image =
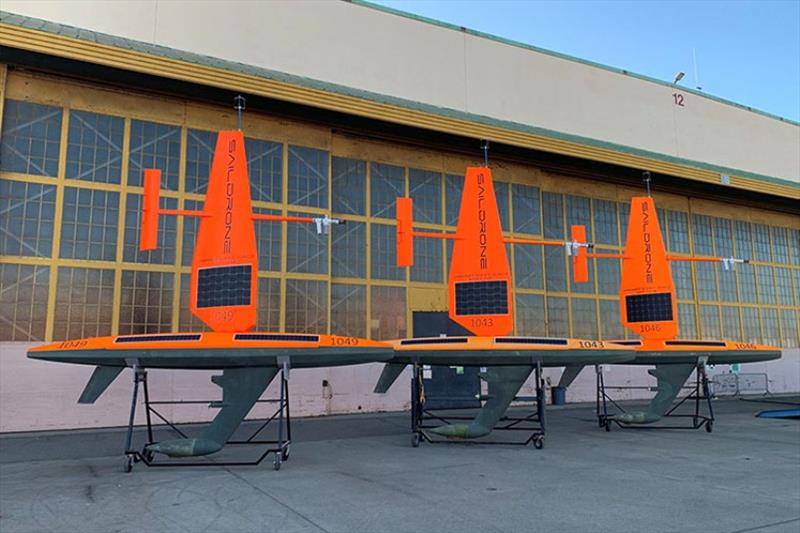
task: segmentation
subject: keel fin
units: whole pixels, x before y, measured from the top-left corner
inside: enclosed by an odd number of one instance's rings
[[[97,366],[85,387],[78,401],[79,404],[93,404],[111,384],[125,367]]]

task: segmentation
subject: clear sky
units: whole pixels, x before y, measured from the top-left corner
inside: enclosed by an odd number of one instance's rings
[[[687,73],[680,84],[691,88],[702,87],[703,92],[800,122],[800,0],[725,1],[653,0],[628,1],[542,0],[372,0],[378,4],[476,30],[670,82],[679,70]],[[695,76],[693,49],[696,57],[697,80]]]

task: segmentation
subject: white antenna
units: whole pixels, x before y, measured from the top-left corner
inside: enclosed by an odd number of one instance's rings
[[[694,76],[695,88],[698,90],[702,90],[702,87],[701,87],[699,82],[697,62],[696,54],[696,50],[693,46],[693,60]]]

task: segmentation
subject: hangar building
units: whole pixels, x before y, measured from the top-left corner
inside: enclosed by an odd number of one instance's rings
[[[586,223],[592,242],[619,251],[630,197],[642,192],[641,171],[653,172],[655,195],[669,250],[677,254],[736,256],[753,260],[732,273],[704,263],[674,265],[682,337],[767,343],[786,347],[782,361],[753,367],[768,374],[773,391],[800,391],[800,124],[663,81],[360,2],[199,2],[193,4],[149,1],[77,2],[4,0],[0,28],[0,431],[122,424],[131,384],[121,378],[94,409],[74,405],[91,369],[26,360],[25,349],[40,342],[100,335],[200,330],[204,326],[188,313],[188,274],[197,223],[189,219],[163,219],[156,252],[137,251],[143,167],[161,167],[164,207],[196,209],[202,201],[217,130],[235,128],[234,95],[247,96],[244,128],[254,203],[264,213],[332,214],[349,222],[321,238],[306,225],[259,224],[259,330],[334,333],[382,339],[414,335],[414,312],[446,309],[447,244],[419,239],[413,269],[395,267],[394,198],[408,193],[415,201],[415,221],[426,230],[453,229],[465,166],[481,164],[480,139],[489,139],[503,226],[510,236],[562,239],[570,223]],[[508,246],[515,280],[516,334],[610,339],[627,335],[619,325],[618,262],[591,263],[591,284],[573,286],[563,250]],[[293,413],[317,414],[404,408],[408,389],[399,385],[385,398],[371,393],[379,366],[293,372]],[[214,391],[205,374],[168,372],[151,381],[164,395],[190,398]],[[630,383],[645,379],[642,369],[612,369]],[[591,376],[582,376],[573,398],[591,397]]]

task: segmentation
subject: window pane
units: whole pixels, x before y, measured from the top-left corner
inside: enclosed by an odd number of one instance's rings
[[[281,243],[282,241],[281,228],[282,223],[274,221],[256,221],[255,224],[257,251],[259,259],[259,269],[268,271],[279,272],[281,269]],[[264,214],[279,215],[281,211],[271,209],[254,207],[253,212],[259,214]],[[298,224],[296,223],[286,223],[289,224]]]
[[[329,235],[317,234],[315,224],[299,223],[287,223],[287,272],[300,272],[324,274],[328,272],[328,241]],[[289,212],[289,216],[310,216],[306,213]]]
[[[618,206],[619,214],[620,232],[622,241],[621,244],[625,244],[627,240],[627,227],[629,222],[630,204],[626,203],[619,203]],[[669,250],[668,237],[668,233],[662,227],[662,234],[664,234],[665,240],[665,245]]]
[[[517,293],[515,298],[516,302],[515,318],[516,322],[516,331],[517,335],[528,336],[544,336],[547,334],[546,330],[545,303],[543,295]]]
[[[543,191],[542,196],[544,228],[543,232],[545,239],[561,240],[565,239],[563,214],[562,195]],[[566,257],[563,249],[559,247],[548,246],[544,247],[546,286],[548,291],[566,291],[567,284],[566,279]]]
[[[617,202],[593,199],[592,204],[594,224],[594,243],[601,244],[619,245],[617,213]]]
[[[332,157],[332,212],[339,213],[361,215],[365,215],[366,179],[366,163],[363,161],[338,157]]]
[[[286,284],[286,300],[285,307],[286,317],[285,328],[286,332],[305,333],[325,333],[327,329],[327,306],[328,294],[327,281],[287,279]]]
[[[366,286],[360,285],[331,284],[331,334],[343,335],[362,338],[366,336]]]
[[[774,271],[779,304],[790,306],[794,304],[793,290],[792,287],[791,272],[788,268],[776,267]]]
[[[750,303],[755,303],[757,299],[756,296],[755,273],[755,266],[750,264],[741,264],[736,266],[736,270],[735,274],[738,280],[739,286],[739,297],[741,302]]]
[[[457,225],[464,182],[464,177],[460,175],[451,175],[449,174],[445,176],[445,187],[446,215],[445,224],[453,226]]]
[[[756,343],[761,343],[761,336],[758,309],[753,307],[745,307],[741,309],[741,320],[743,327],[743,339],[745,342]]]
[[[569,336],[568,303],[566,298],[547,296],[547,333],[549,336],[564,337]]]
[[[714,255],[711,222],[711,217],[703,215],[695,215],[692,216],[692,226],[694,253],[697,255]]]
[[[119,193],[97,190],[66,187],[64,191],[64,198],[60,244],[60,257],[65,258],[115,261],[116,257],[119,207]]]
[[[173,277],[171,273],[134,271],[122,270],[119,334],[130,334],[169,332],[171,328]]]
[[[0,138],[0,170],[13,172],[56,177],[58,170],[60,138],[63,110],[56,107],[8,99],[4,103],[2,118],[2,138]]]
[[[0,325],[0,341],[44,341],[50,269],[45,266],[8,264],[0,264]]]
[[[735,250],[736,257],[743,259],[753,259],[752,242],[752,232],[750,222],[734,221],[734,228]]]
[[[726,340],[743,340],[738,307],[728,306],[721,306],[722,328],[722,337]]]
[[[787,228],[777,227],[771,227],[774,260],[779,263],[789,264],[790,260],[789,239],[789,231]]]
[[[688,214],[683,212],[667,210],[668,234],[668,241],[667,246],[669,251],[673,252],[686,253],[690,253],[689,244]]]
[[[0,179],[0,255],[12,255],[50,257],[52,252],[56,190],[55,186],[13,181]]]
[[[613,295],[618,295],[620,290],[620,260],[616,259],[601,259],[596,261],[598,277],[598,290],[600,294]]]
[[[180,302],[178,330],[181,332],[192,332],[209,331],[210,329],[198,318],[190,310],[190,274],[182,274],[180,277]],[[262,295],[259,292],[259,297]]]
[[[328,152],[313,148],[294,146],[289,146],[288,175],[288,200],[291,204],[322,208],[328,208]]]
[[[405,269],[397,267],[396,258],[396,243],[395,226],[379,224],[371,224],[371,275],[373,279],[405,280]],[[417,241],[414,242],[416,247]]]
[[[332,258],[331,267],[333,276],[342,277],[364,278],[366,274],[366,224],[362,222],[348,221],[346,225],[335,226],[332,230]]]
[[[775,281],[773,275],[773,267],[760,265],[755,267],[757,276],[758,290],[758,302],[764,304],[772,304],[776,303],[775,288]]]
[[[494,181],[494,185],[501,225],[503,231],[510,231],[509,189],[509,184],[504,182]]]
[[[716,282],[717,274],[716,270],[717,268],[717,263],[704,263],[694,263],[698,294],[699,300],[714,301],[718,299]]]
[[[182,265],[186,266],[191,265],[200,221],[201,219],[197,217],[183,217],[182,253]],[[184,200],[183,209],[190,210],[202,210],[203,206],[203,202],[191,200]],[[259,224],[264,224],[264,222],[256,222],[256,229]]]
[[[680,261],[675,261],[670,264],[676,288],[677,297],[680,299],[684,299],[689,300],[694,299],[694,294],[692,276],[691,263]]]
[[[698,336],[694,304],[678,304],[679,333],[678,337],[684,339],[697,339]]]
[[[263,201],[281,203],[282,197],[283,145],[279,143],[251,138],[245,138],[248,171],[251,188],[251,197],[253,201]]]
[[[205,194],[207,187],[217,139],[217,133],[201,130],[189,129],[187,133],[186,165],[185,178],[185,189],[187,193],[192,193]]]
[[[598,339],[596,308],[594,299],[579,298],[571,298],[572,314],[572,335],[577,338],[588,339]]]
[[[513,245],[514,251],[515,275],[515,282],[517,287],[536,289],[543,289],[543,259],[541,246],[519,245]]]
[[[126,198],[125,239],[123,246],[123,261],[128,262],[175,264],[175,249],[177,230],[177,217],[169,216],[159,216],[158,229],[157,249],[150,251],[140,251],[139,247],[141,223],[141,210],[142,196],[138,194],[128,193]],[[160,197],[160,207],[166,209],[177,209],[177,202],[176,198]]]
[[[280,280],[275,278],[265,278],[261,277],[258,279],[257,324],[256,326],[259,331],[267,331],[276,332],[280,330]]]
[[[798,311],[796,310],[783,309],[781,312],[781,324],[783,335],[783,347],[796,347],[800,346],[800,325],[798,322]]]
[[[571,240],[571,225],[584,225],[587,237],[591,240],[591,236],[593,232],[589,198],[570,195],[566,197],[567,211],[567,225],[565,229],[566,237]]]
[[[371,313],[370,322],[371,338],[381,340],[405,338],[407,334],[406,310],[406,289],[401,287],[372,286],[371,291]]]
[[[777,309],[771,308],[760,308],[759,310],[761,317],[761,323],[763,340],[764,344],[779,346],[781,343],[779,331],[779,321]]]
[[[770,236],[769,235],[769,227],[764,224],[753,224],[753,241],[755,253],[755,257],[758,261],[771,262],[772,260]]]
[[[110,269],[96,269],[60,267],[58,271],[58,279],[53,340],[79,339],[89,337],[111,335],[114,295],[114,271]]]
[[[128,178],[128,185],[142,186],[144,169],[153,168],[161,170],[161,188],[178,191],[181,136],[180,127],[138,120],[131,120],[130,147]]]
[[[714,218],[713,220],[715,253],[717,256],[724,257],[730,257],[735,255],[734,249],[733,226],[731,220],[719,218]]]
[[[625,337],[625,333],[621,321],[619,303],[617,300],[599,300],[600,316],[601,338],[607,340],[620,340]]]
[[[714,305],[701,305],[700,310],[702,338],[708,340],[715,340],[721,338],[721,332],[719,310],[718,306]]]
[[[443,281],[442,241],[437,239],[415,239],[414,246],[414,264],[410,269],[410,278],[412,281],[433,282],[438,283]]]
[[[540,209],[539,188],[531,186],[518,184],[512,184],[512,202],[514,226],[514,232],[534,234],[541,234]]]
[[[420,222],[442,224],[441,207],[441,174],[436,172],[414,169],[409,169],[409,195],[413,200],[413,218],[415,222]]]
[[[370,176],[371,182],[370,193],[371,197],[370,202],[371,212],[371,216],[376,217],[395,218],[395,208],[396,198],[405,196],[405,172],[403,168],[391,165],[375,163],[371,163],[370,168]]]
[[[66,177],[76,179],[107,183],[120,183],[122,156],[122,149],[124,122],[124,118],[81,111],[71,110],[69,116],[69,125],[66,164]]]

